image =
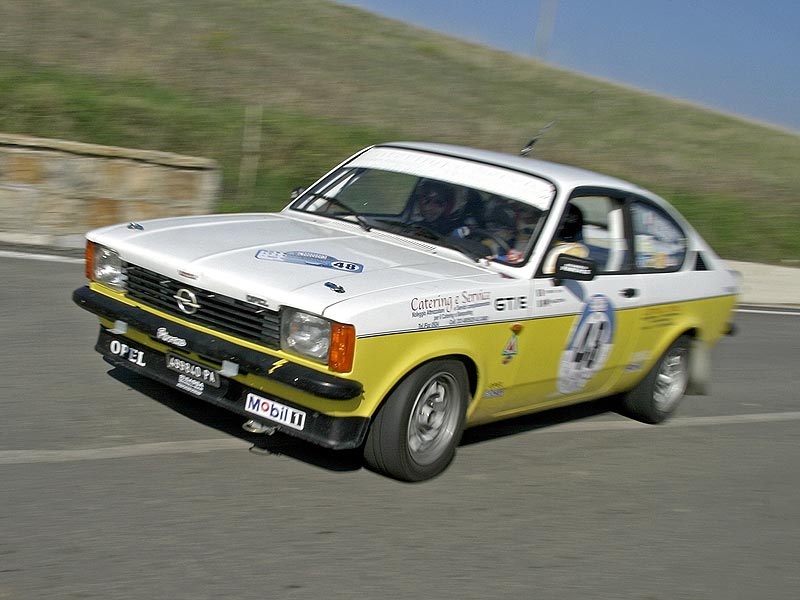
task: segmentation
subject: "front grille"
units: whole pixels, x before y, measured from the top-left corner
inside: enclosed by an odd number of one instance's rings
[[[276,349],[280,349],[280,314],[275,311],[188,285],[144,268],[126,262],[128,296],[142,303],[187,321]],[[195,293],[199,307],[194,314],[189,315],[179,310],[175,296],[181,288]]]

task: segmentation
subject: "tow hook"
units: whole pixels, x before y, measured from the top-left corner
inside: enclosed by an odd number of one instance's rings
[[[264,423],[251,419],[242,424],[242,429],[250,433],[257,434],[273,435],[277,429],[277,427],[264,424]]]

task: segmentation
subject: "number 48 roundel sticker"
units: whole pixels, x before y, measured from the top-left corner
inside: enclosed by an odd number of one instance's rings
[[[563,394],[575,393],[584,388],[587,383],[605,364],[613,346],[615,323],[612,303],[608,297],[599,294],[591,297],[577,323],[573,329],[568,343],[562,355],[559,367],[558,380],[559,391]]]

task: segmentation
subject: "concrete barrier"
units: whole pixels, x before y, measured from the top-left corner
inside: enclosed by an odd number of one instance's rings
[[[791,267],[768,265],[747,262],[727,261],[728,266],[742,274],[742,285],[739,300],[741,304],[761,305],[779,307],[800,307],[800,269]]]
[[[220,193],[221,175],[218,164],[213,160],[161,152],[113,147],[51,139],[4,134],[0,134],[0,242],[71,248],[83,247],[83,234],[92,228],[125,221],[135,221],[158,217],[206,214],[214,211]]]

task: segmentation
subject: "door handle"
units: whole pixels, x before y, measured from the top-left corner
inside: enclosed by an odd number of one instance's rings
[[[627,288],[620,290],[620,295],[621,295],[626,298],[633,298],[639,295],[640,290],[639,290],[635,288]]]

